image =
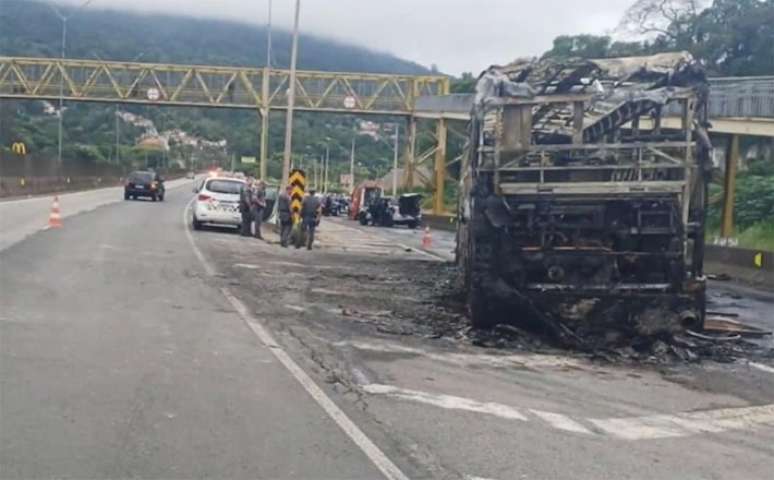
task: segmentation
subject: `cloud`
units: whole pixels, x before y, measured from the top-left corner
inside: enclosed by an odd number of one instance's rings
[[[624,10],[631,4],[630,0],[322,0],[301,0],[301,27],[304,31],[390,53],[426,65],[436,64],[441,71],[456,74],[465,71],[477,72],[494,63],[504,63],[518,57],[538,55],[550,47],[554,37],[563,34],[588,33],[601,34],[615,27]],[[227,19],[256,24],[266,24],[268,0],[94,0],[88,8],[114,8],[150,13],[156,12]],[[276,26],[288,29],[292,24],[294,0],[273,0],[273,21]],[[59,0],[67,4],[80,4],[84,0]]]

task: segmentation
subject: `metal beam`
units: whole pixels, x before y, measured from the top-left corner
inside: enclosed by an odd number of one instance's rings
[[[65,59],[10,57],[0,56],[0,98],[51,100],[59,99],[59,83],[63,78],[65,100],[80,101],[161,105],[286,110],[288,101],[286,93],[289,75],[287,70],[277,69],[186,65]],[[448,79],[442,76],[426,75],[402,75],[311,71],[298,71],[296,85],[300,93],[295,109],[303,111],[411,116],[417,99],[426,96],[444,95],[448,88]]]
[[[436,136],[437,145],[435,152],[434,181],[433,214],[442,214],[444,211],[444,194],[445,188],[446,166],[447,136],[447,123],[445,119],[438,119],[436,126]]]
[[[740,154],[740,139],[739,135],[732,135],[730,139],[729,146],[726,156],[725,163],[723,207],[722,213],[721,234],[721,238],[729,238],[733,236],[734,232],[734,213],[735,191],[736,175]]]

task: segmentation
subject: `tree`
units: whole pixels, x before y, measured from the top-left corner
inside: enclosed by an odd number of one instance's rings
[[[543,55],[544,58],[552,58],[563,59],[576,57],[585,58],[603,58],[607,56],[611,43],[611,38],[608,36],[601,36],[585,34],[579,35],[562,35],[555,38],[553,42],[553,48]]]
[[[700,14],[709,4],[711,0],[636,0],[634,4],[626,11],[618,27],[618,31],[625,34],[650,37],[661,36],[666,38],[676,45],[683,45],[695,37],[696,27],[696,20]]]

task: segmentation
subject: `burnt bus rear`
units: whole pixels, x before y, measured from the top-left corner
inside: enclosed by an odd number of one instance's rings
[[[486,71],[479,80],[470,129],[471,153],[463,176],[458,237],[458,261],[462,266],[472,321],[483,328],[498,322],[530,323],[571,330],[575,334],[612,332],[651,335],[702,327],[705,314],[705,282],[703,274],[704,224],[710,144],[705,130],[707,83],[703,72],[687,54],[670,54],[654,57],[565,62],[527,62]]]

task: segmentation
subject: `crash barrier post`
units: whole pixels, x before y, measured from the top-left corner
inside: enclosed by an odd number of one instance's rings
[[[288,179],[288,183],[291,187],[291,212],[293,221],[292,240],[295,246],[301,246],[305,241],[304,231],[301,221],[301,209],[306,187],[306,180],[305,171],[300,169],[293,169],[290,174]]]

